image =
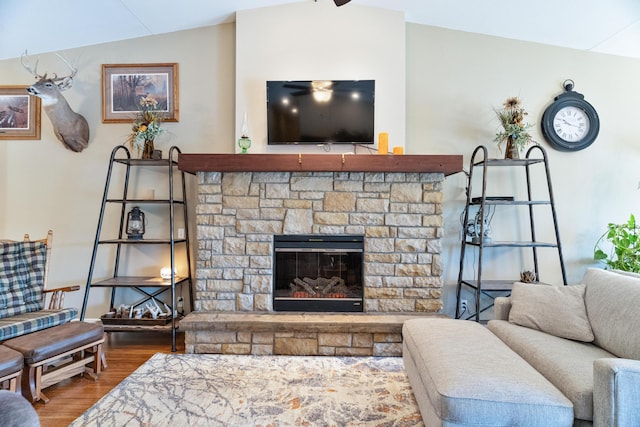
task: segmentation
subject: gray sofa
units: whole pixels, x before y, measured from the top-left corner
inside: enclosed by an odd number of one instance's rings
[[[492,426],[563,427],[577,426],[616,427],[640,427],[640,276],[589,268],[580,284],[567,286],[515,283],[510,297],[497,298],[495,306],[496,319],[489,322],[487,327],[471,321],[442,318],[424,318],[408,320],[403,324],[403,361],[425,424],[430,427]]]
[[[640,275],[636,275],[592,268],[588,269],[579,285],[560,287],[516,283],[510,297],[496,299],[495,318],[488,323],[488,329],[544,376],[573,403],[575,426],[587,425],[602,426],[640,426]]]

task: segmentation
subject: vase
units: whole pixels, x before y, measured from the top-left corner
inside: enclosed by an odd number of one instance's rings
[[[154,143],[153,139],[148,139],[146,140],[145,140],[142,152],[141,159],[152,159],[153,157],[154,147]]]
[[[513,137],[508,137],[506,142],[505,153],[505,159],[518,159],[520,158],[519,154],[519,150],[517,144],[514,142]]]
[[[251,140],[249,137],[243,136],[238,141],[238,145],[241,149],[241,154],[246,154],[248,149],[251,145]]]

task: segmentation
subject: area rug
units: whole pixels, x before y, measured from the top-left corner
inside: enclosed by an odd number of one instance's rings
[[[400,357],[255,356],[170,354],[157,353],[71,424],[72,427],[89,426],[239,426],[266,427],[295,426],[368,426],[383,427],[424,426]]]

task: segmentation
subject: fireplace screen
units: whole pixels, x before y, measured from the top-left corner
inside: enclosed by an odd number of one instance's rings
[[[274,278],[273,307],[275,311],[349,312],[363,312],[363,264],[364,242],[362,236],[340,235],[274,235]]]

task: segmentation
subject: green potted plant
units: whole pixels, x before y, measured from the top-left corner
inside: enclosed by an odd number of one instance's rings
[[[533,125],[529,123],[524,122],[524,117],[527,113],[522,106],[519,97],[510,97],[504,102],[502,110],[495,110],[503,129],[497,133],[494,140],[498,145],[499,149],[502,150],[502,144],[506,142],[505,153],[505,159],[518,159],[520,150],[524,149],[528,145],[535,142],[529,132]]]
[[[594,250],[594,259],[606,263],[608,268],[637,273],[640,273],[640,224],[637,224],[634,215],[631,214],[629,220],[625,223],[619,224],[609,223],[605,232],[597,241]],[[608,254],[601,248],[601,244],[606,241],[612,245],[611,249]]]

